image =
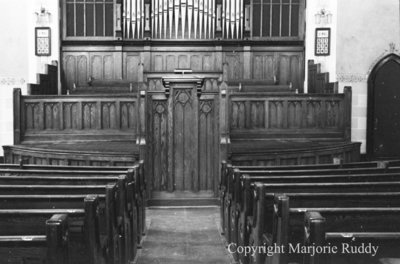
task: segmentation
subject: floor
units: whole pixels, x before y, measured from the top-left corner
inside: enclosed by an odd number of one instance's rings
[[[233,259],[224,246],[223,239],[220,234],[219,211],[219,207],[201,207],[199,208],[160,208],[148,209],[147,214],[147,232],[143,243],[143,247],[139,252],[137,264],[228,264],[235,263]]]

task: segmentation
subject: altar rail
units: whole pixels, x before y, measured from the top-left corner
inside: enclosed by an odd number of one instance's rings
[[[122,141],[126,140],[131,141],[137,139],[139,109],[138,105],[139,101],[137,96],[132,94],[108,95],[98,95],[92,96],[82,95],[76,96],[72,95],[66,96],[21,96],[21,89],[14,89],[14,144],[33,142],[55,142],[77,140],[93,141],[98,140],[115,140]]]

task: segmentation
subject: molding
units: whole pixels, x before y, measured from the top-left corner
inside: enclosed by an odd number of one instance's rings
[[[337,77],[336,77],[338,82],[353,83],[362,83],[367,82],[368,78],[368,76],[367,74],[357,73],[337,73]]]
[[[8,77],[4,77],[0,76],[0,86],[15,86],[24,85],[26,82],[24,78]]]
[[[364,83],[368,81],[369,76],[376,65],[385,57],[391,54],[395,54],[399,56],[400,56],[400,52],[396,45],[396,43],[392,42],[391,41],[388,45],[388,49],[384,49],[386,50],[381,54],[371,63],[367,73],[363,74],[364,73],[337,73],[337,82],[354,83]]]

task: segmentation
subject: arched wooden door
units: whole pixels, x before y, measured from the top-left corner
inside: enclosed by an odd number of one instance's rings
[[[400,157],[400,57],[393,54],[386,57],[377,64],[370,75],[368,83],[368,103],[367,150],[369,158],[389,158]]]

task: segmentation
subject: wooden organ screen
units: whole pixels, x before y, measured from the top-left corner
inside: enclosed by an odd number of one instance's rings
[[[304,8],[305,0],[63,0],[64,32],[64,40],[85,39],[124,39],[128,40],[149,38],[156,39],[249,39],[270,39],[303,40],[304,26]]]
[[[114,30],[114,0],[64,0],[64,27],[64,38],[74,39],[77,38],[114,38],[115,31]]]

